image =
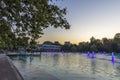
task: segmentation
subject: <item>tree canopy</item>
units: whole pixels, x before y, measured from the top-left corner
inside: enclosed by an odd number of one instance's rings
[[[36,39],[40,38],[43,33],[43,31],[44,29],[49,27],[52,26],[56,28],[60,27],[62,28],[69,29],[70,27],[70,26],[66,18],[65,19],[66,12],[66,8],[60,8],[53,2],[58,1],[60,0],[0,0],[0,45],[1,43],[0,48],[8,48],[6,47],[12,48],[18,45],[19,42],[19,46],[21,41],[22,45],[28,44],[28,40],[30,42],[32,41],[33,43]],[[25,43],[22,43],[23,42]]]
[[[93,37],[90,38],[90,42],[81,42],[77,45],[71,44],[71,46],[65,45],[65,43],[62,47],[62,51],[63,50],[67,52],[72,52],[70,51],[77,52],[89,52],[87,51],[94,52],[92,51],[97,52],[113,52],[120,53],[120,33],[116,33],[113,39],[103,38],[100,40],[101,39],[97,39]]]

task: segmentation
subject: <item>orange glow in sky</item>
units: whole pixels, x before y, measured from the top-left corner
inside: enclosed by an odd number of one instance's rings
[[[100,39],[104,37],[111,38],[113,38],[115,34],[120,32],[120,0],[65,0],[61,1],[58,1],[57,4],[58,5],[61,7],[67,7],[67,13],[66,17],[71,26],[71,28],[70,30],[66,30],[59,28],[56,29],[52,27],[50,27],[45,30],[44,31],[44,35],[39,40],[40,43],[43,43],[45,41],[50,41],[55,42],[53,41],[58,41],[63,44],[66,41],[71,41],[69,42],[78,44],[80,42],[85,41],[89,41],[89,39],[93,36],[98,39]]]

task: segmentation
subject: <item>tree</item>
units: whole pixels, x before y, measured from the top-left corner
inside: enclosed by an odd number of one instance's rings
[[[98,50],[99,51],[103,51],[104,50],[103,47],[102,41],[100,39],[96,39],[94,44],[95,44]]]
[[[120,52],[120,44],[118,44],[117,51],[118,52]]]
[[[93,51],[97,52],[98,50],[99,45],[98,45],[100,42],[100,40],[96,39],[93,37],[91,37],[90,40],[90,51],[92,52]]]
[[[94,44],[92,45],[91,45],[90,49],[91,53],[92,51],[97,52],[98,50],[96,45]]]
[[[113,45],[113,51],[116,52],[120,52],[120,33],[116,33],[114,37],[112,45]]]
[[[25,0],[1,0],[0,3],[0,32],[4,32],[5,33],[0,33],[4,36],[5,36],[9,34],[14,34],[15,39],[16,38],[20,38],[27,37],[29,38],[29,41],[34,41],[39,38],[40,38],[43,33],[43,30],[51,26],[55,27],[56,28],[60,27],[63,28],[68,29],[71,27],[64,16],[66,15],[66,8],[60,8],[56,5],[54,3],[55,1],[59,1],[57,0]],[[12,37],[6,37],[9,38],[8,41],[13,39],[10,38]],[[0,36],[2,39],[0,40],[4,40],[4,37],[1,37],[1,34]],[[27,38],[26,40],[28,41]]]
[[[92,36],[90,39],[90,43],[93,44],[94,44],[94,43],[96,39]]]
[[[102,38],[103,50],[107,52],[112,52],[112,39],[104,38]]]
[[[116,33],[114,37],[114,39],[120,39],[120,33]]]
[[[70,52],[71,50],[71,46],[67,45],[63,45],[62,48],[62,50],[66,52]]]
[[[74,43],[71,47],[71,51],[73,52],[77,52],[78,51],[76,43],[75,45]]]
[[[118,45],[116,45],[118,44],[113,41],[111,44],[112,52],[117,52]]]
[[[50,44],[50,45],[54,43],[50,41],[44,41],[43,44]]]
[[[85,52],[89,51],[90,46],[89,43],[90,42],[80,42],[78,46],[78,50],[81,52]]]
[[[61,46],[62,45],[58,42],[60,41],[55,41],[54,44],[57,45]]]

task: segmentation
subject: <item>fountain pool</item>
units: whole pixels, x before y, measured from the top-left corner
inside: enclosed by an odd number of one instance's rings
[[[76,53],[64,53],[64,55],[63,55],[60,53],[53,52],[55,53],[53,54],[47,52],[47,54],[42,52],[40,56],[30,56],[22,58],[20,57],[11,57],[12,60],[14,64],[18,69],[21,73],[25,79],[26,80],[40,80],[40,71],[42,70],[56,77],[60,80],[120,80],[120,61],[119,57],[115,56],[114,57],[116,61],[115,60],[113,65],[113,62],[111,60],[111,55],[107,54],[109,55],[94,54],[95,56],[95,58],[93,59],[90,57],[86,56],[86,54]]]

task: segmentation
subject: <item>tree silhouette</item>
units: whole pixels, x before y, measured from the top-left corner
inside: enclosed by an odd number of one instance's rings
[[[43,30],[51,26],[55,27],[56,28],[60,27],[62,28],[69,29],[70,27],[70,26],[65,17],[63,16],[66,15],[66,8],[60,8],[56,5],[54,4],[54,0],[1,0],[0,3],[0,42],[1,46],[0,47],[3,48],[6,46],[6,48],[11,46],[15,47],[17,45],[13,45],[11,44],[15,44],[11,42],[16,42],[17,39],[14,38],[23,39],[25,40],[22,41],[24,42],[28,41],[30,44],[31,40],[32,42],[39,38],[40,38],[43,33]],[[5,44],[8,42],[9,42],[9,44]],[[27,39],[24,39],[26,37]],[[9,37],[12,36],[14,37]],[[57,1],[59,0],[55,0]],[[13,39],[14,41],[12,41]]]

